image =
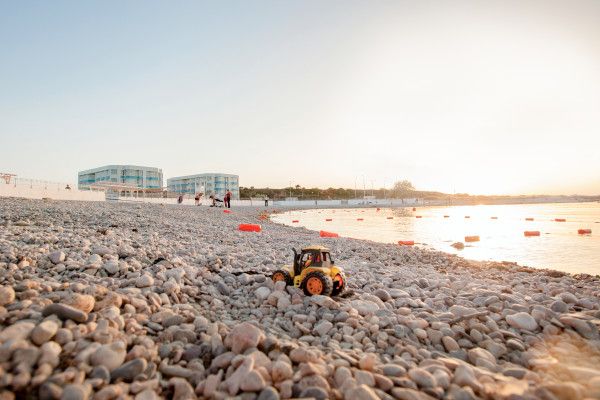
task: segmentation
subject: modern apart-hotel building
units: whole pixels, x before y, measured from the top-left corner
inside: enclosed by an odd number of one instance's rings
[[[239,175],[216,173],[203,173],[194,175],[175,177],[167,179],[167,186],[169,191],[185,194],[193,194],[202,192],[207,196],[214,194],[221,197],[229,190],[232,194],[232,198],[239,199]]]
[[[163,176],[161,168],[129,165],[109,165],[105,166],[78,172],[78,189],[83,190],[89,189],[90,184],[104,182],[125,184],[128,185],[133,185],[140,188],[162,188],[163,184]]]

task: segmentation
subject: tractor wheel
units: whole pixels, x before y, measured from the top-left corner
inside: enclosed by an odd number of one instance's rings
[[[330,277],[320,271],[314,271],[307,274],[302,283],[302,287],[304,292],[307,296],[314,295],[321,295],[330,296],[333,288],[333,283]]]
[[[339,273],[335,275],[333,279],[333,283],[332,296],[336,296],[341,294],[346,288],[346,277],[344,273],[343,272],[339,272]]]
[[[272,276],[272,280],[275,282],[280,281],[285,281],[286,285],[290,286],[293,285],[293,280],[291,276],[288,271],[284,270],[278,270],[274,272]]]

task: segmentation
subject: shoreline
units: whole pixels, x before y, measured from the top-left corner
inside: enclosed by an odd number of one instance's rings
[[[0,356],[9,358],[0,365],[8,377],[0,382],[0,393],[30,393],[39,397],[84,393],[84,398],[117,392],[126,398],[221,398],[237,395],[267,399],[298,397],[335,398],[500,398],[512,395],[542,398],[546,392],[560,398],[600,395],[598,322],[600,306],[597,277],[524,267],[511,263],[472,261],[448,253],[348,238],[322,239],[313,231],[257,219],[260,212],[270,208],[233,208],[230,215],[219,209],[170,205],[96,203],[0,199]],[[291,246],[298,248],[315,242],[330,246],[334,258],[348,273],[349,291],[339,298],[306,297],[298,289],[276,285],[268,277],[280,265],[291,261]],[[261,223],[264,231],[258,233],[237,232],[238,223]],[[26,365],[16,361],[34,352],[37,360]]]

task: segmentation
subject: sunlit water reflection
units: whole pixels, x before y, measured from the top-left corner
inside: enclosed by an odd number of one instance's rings
[[[563,203],[558,204],[494,205],[439,207],[403,208],[361,209],[331,209],[291,211],[272,216],[273,220],[287,225],[304,227],[314,230],[325,230],[335,232],[342,236],[388,243],[396,243],[401,240],[415,240],[415,245],[458,254],[466,258],[481,260],[514,261],[522,265],[555,269],[573,273],[600,274],[600,203]],[[481,241],[473,243],[465,243],[466,247],[462,250],[455,250],[450,244],[459,241],[464,242],[464,236],[478,235]],[[540,237],[524,237],[524,231],[540,231]],[[592,229],[592,235],[579,235],[577,229]],[[562,217],[567,222],[555,222]],[[525,219],[534,218],[533,222]],[[363,221],[356,220],[363,217]],[[298,219],[298,223],[291,222]]]

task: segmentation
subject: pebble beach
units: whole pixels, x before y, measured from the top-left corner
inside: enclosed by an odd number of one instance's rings
[[[208,207],[99,202],[46,201],[0,198],[0,400],[17,399],[220,399],[231,398],[268,400],[298,398],[331,399],[569,399],[600,398],[600,277],[524,267],[513,263],[471,261],[443,252],[346,238],[324,239],[316,232],[259,219],[262,208],[234,208],[230,214]],[[346,270],[348,289],[339,297],[305,296],[302,290],[269,279],[275,269],[292,261],[292,250],[312,244],[328,246],[336,263]],[[238,232],[239,223],[260,223],[262,232]]]

